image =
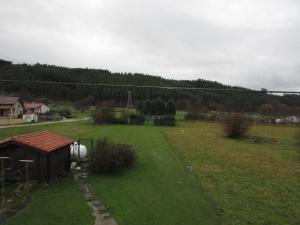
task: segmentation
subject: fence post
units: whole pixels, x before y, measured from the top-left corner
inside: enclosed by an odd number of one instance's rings
[[[28,165],[29,163],[33,163],[35,161],[31,160],[19,160],[20,162],[24,162],[25,164],[25,171],[26,185],[26,190],[27,194],[29,190],[29,178],[28,169]]]
[[[4,166],[4,160],[6,160],[10,158],[8,157],[0,157],[1,161],[1,167],[2,171],[1,171],[2,187],[1,192],[2,196],[2,200],[1,204],[4,205],[5,199],[5,181]]]

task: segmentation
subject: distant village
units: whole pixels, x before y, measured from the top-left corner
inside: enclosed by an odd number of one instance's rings
[[[22,102],[21,98],[20,97],[16,97],[0,96],[0,119],[19,119],[20,124],[22,122],[26,123],[31,122],[36,122],[38,121],[40,116],[45,115],[48,111],[49,113],[50,109],[47,105],[43,103],[31,102]]]
[[[49,106],[42,102],[23,102],[21,97],[0,96],[0,125],[8,125],[2,120],[6,119],[7,122],[8,118],[11,122],[7,124],[12,124],[31,123],[40,121],[57,120],[66,118],[70,118],[70,115],[64,114],[54,118],[51,114],[52,111]],[[300,123],[300,117],[295,115],[277,116],[274,115],[270,118],[268,117],[267,121],[265,120],[256,119],[256,117],[252,117],[253,123],[258,123],[262,122],[262,123],[285,124],[296,124]]]

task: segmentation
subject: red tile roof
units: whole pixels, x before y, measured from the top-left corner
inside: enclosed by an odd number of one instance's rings
[[[24,103],[25,109],[33,109],[41,107],[41,106],[45,104],[41,103],[37,103],[33,102],[31,103]]]
[[[45,152],[51,152],[64,146],[72,144],[74,142],[72,139],[62,136],[56,134],[52,132],[47,131],[44,131],[35,133],[24,134],[26,135],[13,136],[4,140],[0,141],[0,145],[1,144],[9,142],[15,142],[27,145],[28,146],[32,147]]]

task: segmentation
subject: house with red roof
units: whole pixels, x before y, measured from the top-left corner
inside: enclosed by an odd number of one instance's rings
[[[25,165],[19,160],[32,160],[33,163],[28,164],[29,178],[32,180],[36,180],[42,182],[48,182],[55,177],[66,174],[69,170],[71,161],[70,150],[70,146],[74,141],[67,137],[62,136],[52,132],[46,131],[40,132],[14,136],[0,141],[0,156],[9,157],[9,160],[5,160],[5,177],[7,180],[22,181],[25,179]]]
[[[49,111],[50,111],[50,109],[46,104],[42,103],[31,102],[28,102],[24,103],[26,113],[29,114],[33,114],[31,113],[38,114],[43,114]]]

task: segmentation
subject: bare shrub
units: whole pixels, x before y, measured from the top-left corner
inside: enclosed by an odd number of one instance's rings
[[[263,106],[262,104],[258,110],[258,114],[259,113],[263,115],[272,115],[276,112],[275,111],[274,107],[270,104],[264,104]]]
[[[98,174],[112,174],[121,172],[127,168],[132,166],[136,160],[136,153],[134,147],[130,145],[126,144],[114,144],[109,142],[107,138],[102,139],[98,140],[95,148],[91,155],[91,161],[90,168],[93,173]]]
[[[105,101],[107,102],[103,102],[99,107],[99,104],[93,112],[92,111],[92,116],[94,124],[112,123],[116,123],[116,120],[115,115],[113,109],[113,102],[109,101]]]
[[[235,113],[233,114],[232,114],[225,119],[224,126],[224,130],[227,136],[231,138],[238,138],[245,134],[249,129],[250,128],[250,124],[246,116],[246,115],[239,113]]]

